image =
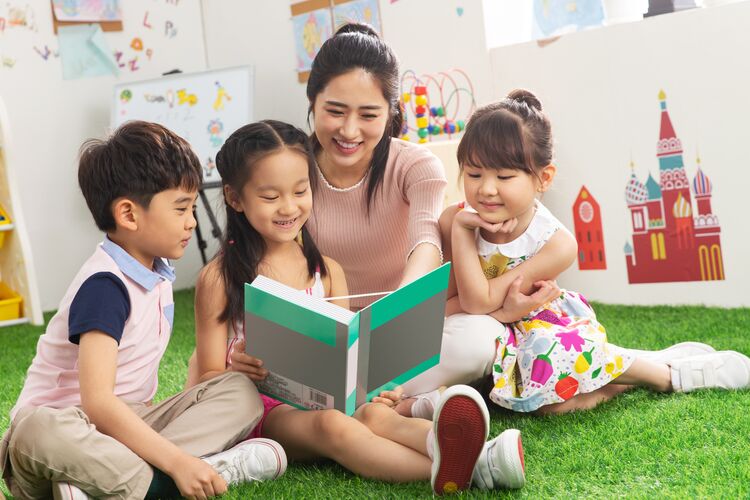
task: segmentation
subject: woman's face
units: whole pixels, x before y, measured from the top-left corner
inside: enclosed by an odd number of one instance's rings
[[[314,130],[323,150],[319,161],[327,168],[339,169],[360,168],[364,171],[369,167],[374,149],[383,136],[390,117],[389,105],[385,98],[378,82],[368,73],[362,69],[355,69],[332,79],[324,89],[317,95],[313,106]]]

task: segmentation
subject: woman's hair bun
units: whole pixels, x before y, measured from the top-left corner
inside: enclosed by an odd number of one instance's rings
[[[349,33],[359,33],[367,35],[372,36],[379,39],[381,37],[376,30],[371,26],[367,24],[363,23],[348,23],[341,26],[336,32],[334,36]]]
[[[516,101],[524,103],[531,108],[541,112],[542,110],[542,105],[540,100],[531,92],[527,90],[523,89],[515,89],[508,93],[507,98]]]

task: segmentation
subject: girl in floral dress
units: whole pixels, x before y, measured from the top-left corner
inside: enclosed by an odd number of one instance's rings
[[[687,391],[706,387],[737,389],[750,387],[750,358],[734,351],[715,352],[709,345],[688,341],[660,351],[636,351],[609,344],[605,330],[581,293],[563,290],[553,299],[519,317],[518,306],[509,311],[507,299],[519,291],[529,297],[557,287],[550,283],[574,262],[578,250],[575,238],[537,198],[550,187],[557,171],[552,162],[551,126],[538,99],[530,91],[515,90],[502,100],[479,109],[471,118],[457,151],[467,201],[446,209],[440,220],[446,257],[454,262],[446,314],[489,314],[506,325],[496,339],[495,358],[487,375],[492,382],[489,398],[498,405],[519,412],[555,413],[590,408],[637,384],[660,392]],[[398,413],[428,417],[438,393],[434,391],[397,404]],[[440,360],[453,354],[444,348]]]

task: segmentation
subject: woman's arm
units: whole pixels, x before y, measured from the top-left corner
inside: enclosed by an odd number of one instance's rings
[[[344,271],[338,262],[330,258],[324,256],[324,260],[328,273],[327,278],[328,284],[327,282],[328,297],[340,297],[347,296],[349,293]],[[349,299],[343,299],[341,300],[333,300],[330,302],[344,308],[349,309]]]
[[[577,244],[572,235],[566,230],[558,230],[535,256],[513,269],[491,280],[485,278],[477,256],[473,230],[454,222],[452,239],[453,251],[456,256],[455,266],[459,297],[462,308],[467,312],[474,314],[486,314],[497,310],[502,307],[511,284],[520,276],[522,280],[519,289],[522,294],[529,295],[539,286],[538,282],[556,279],[558,275],[570,266],[576,258]]]
[[[400,170],[397,174],[404,198],[409,206],[407,226],[407,236],[410,249],[399,287],[413,281],[439,266],[441,262],[441,237],[438,222],[447,183],[442,163],[425,148],[413,146],[411,150],[402,153],[403,161],[400,156],[393,167]]]
[[[227,350],[228,322],[219,320],[219,316],[226,306],[227,299],[224,287],[224,282],[219,270],[217,262],[213,260],[200,273],[196,286],[195,306],[197,370],[200,382],[210,379],[225,372],[229,369],[244,373],[254,381],[264,380],[268,373],[262,366],[262,361],[244,353],[245,341],[235,343],[234,348],[231,354],[232,364],[228,368],[226,362]]]

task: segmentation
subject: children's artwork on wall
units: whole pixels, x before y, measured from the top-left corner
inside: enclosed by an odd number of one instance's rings
[[[632,245],[626,241],[625,250],[629,283],[643,283],[725,280],[720,234],[721,230],[717,215],[712,212],[711,201],[713,184],[703,170],[698,157],[696,172],[691,183],[688,177],[683,160],[683,150],[681,141],[676,135],[667,109],[666,94],[661,90],[659,97],[661,118],[659,139],[657,143],[657,157],[659,165],[659,182],[650,173],[644,184],[632,170],[626,189],[625,196],[632,225]],[[694,209],[692,199],[694,195],[698,213]]]
[[[298,82],[302,83],[306,82],[314,59],[323,43],[332,36],[336,29],[347,22],[363,22],[372,26],[377,32],[382,34],[381,18],[379,10],[379,4],[377,0],[303,0],[294,2],[290,6],[291,11],[297,61]]]
[[[333,7],[334,21],[334,31],[343,25],[350,22],[362,22],[368,24],[374,28],[378,33],[382,33],[379,9],[377,0],[355,0],[350,2],[338,4]]]
[[[58,31],[59,49],[61,56],[63,78],[67,80],[98,76],[107,74],[118,75],[119,71],[118,64],[104,37],[101,27],[97,24],[82,24],[73,26],[61,26]]]
[[[539,32],[544,36],[552,36],[574,31],[587,27],[602,25],[604,18],[604,12],[601,0],[534,0],[534,19]]]
[[[119,0],[52,0],[54,15],[59,21],[84,22],[115,21],[121,21],[122,18]]]
[[[573,206],[573,215],[575,235],[578,245],[578,267],[582,270],[597,270],[606,269],[606,259],[600,206],[587,187],[583,185]]]
[[[453,136],[462,132],[469,117],[476,108],[476,103],[473,84],[468,75],[462,70],[456,68],[434,74],[424,74],[419,76],[412,70],[404,71],[401,80],[401,97],[400,104],[404,113],[404,122],[400,138],[408,141],[414,139],[421,144],[440,138],[453,138]]]
[[[310,70],[314,58],[325,40],[327,40],[332,34],[332,22],[331,13],[329,8],[325,8],[304,13],[293,17],[292,21],[295,37],[295,44],[297,56],[297,72],[305,72]]]
[[[219,181],[220,177],[215,167],[215,156],[227,137],[238,128],[252,121],[252,104],[253,72],[252,67],[238,67],[190,74],[177,74],[147,81],[123,83],[115,86],[115,91],[112,121],[113,128],[129,120],[138,119],[160,123],[187,140],[192,146],[204,167],[204,182]]]

